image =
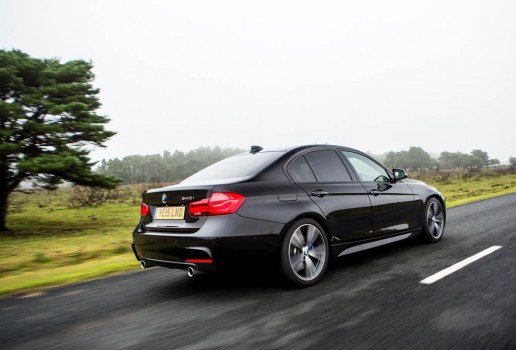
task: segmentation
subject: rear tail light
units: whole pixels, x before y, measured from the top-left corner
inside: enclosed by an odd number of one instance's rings
[[[150,210],[149,205],[146,204],[142,202],[140,205],[140,212],[142,216],[148,216],[150,214]]]
[[[199,201],[193,202],[189,204],[189,212],[191,216],[206,216],[219,215],[232,214],[238,210],[245,200],[245,197],[239,194],[222,192],[213,192],[211,197]]]

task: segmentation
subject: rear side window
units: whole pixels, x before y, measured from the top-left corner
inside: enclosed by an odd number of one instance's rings
[[[317,182],[314,174],[307,162],[305,158],[304,159],[303,155],[290,164],[290,173],[293,179],[297,183],[304,183]]]
[[[314,172],[318,182],[350,182],[351,180],[350,176],[345,167],[341,159],[335,151],[329,150],[327,151],[316,151],[306,154],[305,156],[311,168]]]

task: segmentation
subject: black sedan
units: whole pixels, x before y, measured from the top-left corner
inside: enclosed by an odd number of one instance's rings
[[[364,153],[347,147],[324,145],[311,145],[279,150],[266,150],[254,145],[249,152],[227,158],[200,171],[176,185],[144,191],[141,206],[141,219],[133,233],[133,250],[142,267],[161,266],[188,270],[190,277],[197,271],[217,271],[229,265],[255,259],[276,259],[285,277],[297,286],[307,286],[318,282],[324,274],[330,259],[416,236],[428,242],[438,242],[443,236],[446,215],[444,198],[436,189],[419,181],[408,179],[403,169],[389,170]]]

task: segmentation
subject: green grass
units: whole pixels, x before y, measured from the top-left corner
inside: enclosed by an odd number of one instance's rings
[[[23,291],[28,291],[36,289],[47,288],[51,286],[60,285],[77,282],[105,275],[123,272],[124,271],[137,270],[139,267],[132,253],[130,254],[123,254],[89,261],[71,265],[67,265],[45,269],[40,268],[32,271],[26,271],[10,274],[0,278],[0,294],[8,294]]]
[[[0,235],[0,295],[14,292],[58,285],[122,271],[139,269],[139,265],[131,250],[131,233],[139,219],[139,207],[134,204],[136,200],[130,205],[118,202],[105,203],[99,206],[91,207],[70,208],[69,204],[73,193],[70,189],[61,189],[55,192],[40,191],[30,195],[16,193],[11,199],[11,205],[7,223],[12,232]]]
[[[448,208],[498,196],[516,192],[516,174],[512,174],[482,173],[472,175],[466,172],[458,172],[456,173],[442,173],[438,175],[417,173],[409,174],[414,178],[419,179],[436,188],[444,195]]]
[[[10,198],[10,208],[7,225],[13,230],[6,234],[0,234],[0,294],[22,293],[126,271],[140,269],[130,247],[132,238],[131,234],[139,218],[139,193],[143,190],[141,186],[126,187],[119,191],[109,201],[98,206],[86,206],[78,207],[77,195],[84,196],[83,192],[78,193],[70,189],[61,189],[54,192],[42,191],[29,195],[17,193]],[[454,206],[505,194],[516,192],[516,174],[481,173],[472,175],[464,172],[453,173],[412,173],[411,177],[422,180],[439,189],[446,198],[448,207]]]

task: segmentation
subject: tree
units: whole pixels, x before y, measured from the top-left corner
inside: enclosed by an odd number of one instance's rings
[[[91,146],[104,147],[103,143],[116,133],[103,129],[109,119],[94,112],[101,106],[98,97],[99,90],[92,87],[93,76],[91,63],[79,60],[62,63],[57,59],[37,59],[17,50],[10,51],[0,50],[0,231],[7,231],[5,223],[9,195],[24,181],[30,181],[36,186],[52,190],[63,180],[86,186],[113,188],[119,183],[118,179],[92,172],[91,168],[95,163],[88,157]]]
[[[459,167],[458,162],[458,158],[457,153],[453,153],[445,151],[440,154],[438,161],[439,159],[439,167],[442,169],[452,169],[458,167]]]
[[[407,163],[407,168],[412,169],[424,169],[433,168],[437,162],[431,158],[430,154],[425,151],[420,147],[413,146],[409,148],[408,155]]]
[[[512,169],[516,168],[516,157],[510,157],[509,160],[510,165]]]
[[[439,158],[439,167],[442,169],[448,169],[465,168],[468,164],[468,160],[471,156],[467,154],[459,152],[442,152]]]
[[[489,159],[488,161],[488,165],[493,166],[499,165],[500,163],[501,162],[497,159]]]
[[[471,154],[467,154],[459,152],[442,152],[439,158],[439,164],[441,169],[468,168],[476,168],[489,165],[490,161],[487,152],[479,150],[473,150]]]
[[[386,155],[384,163],[387,167],[391,169],[398,168],[402,168],[404,169],[408,167],[408,152],[406,151],[394,152],[391,151]]]
[[[133,155],[127,156],[121,159],[116,158],[102,161],[96,171],[101,174],[120,178],[126,183],[173,182],[179,181],[208,166],[218,161],[233,155],[244,152],[242,149],[230,148],[221,149],[217,145],[215,148],[205,147],[200,147],[191,151],[186,154],[180,151],[175,151],[173,154],[169,151],[164,151],[162,155],[158,154],[150,155]]]
[[[477,150],[473,150],[471,153],[471,157],[474,159],[470,162],[474,164],[478,167],[488,166],[489,158],[488,153],[478,149]]]
[[[386,156],[385,161],[386,166],[390,168],[394,168],[417,169],[427,169],[435,167],[437,165],[437,161],[431,158],[430,154],[425,151],[419,147],[411,146],[408,151],[393,152],[389,152]]]

